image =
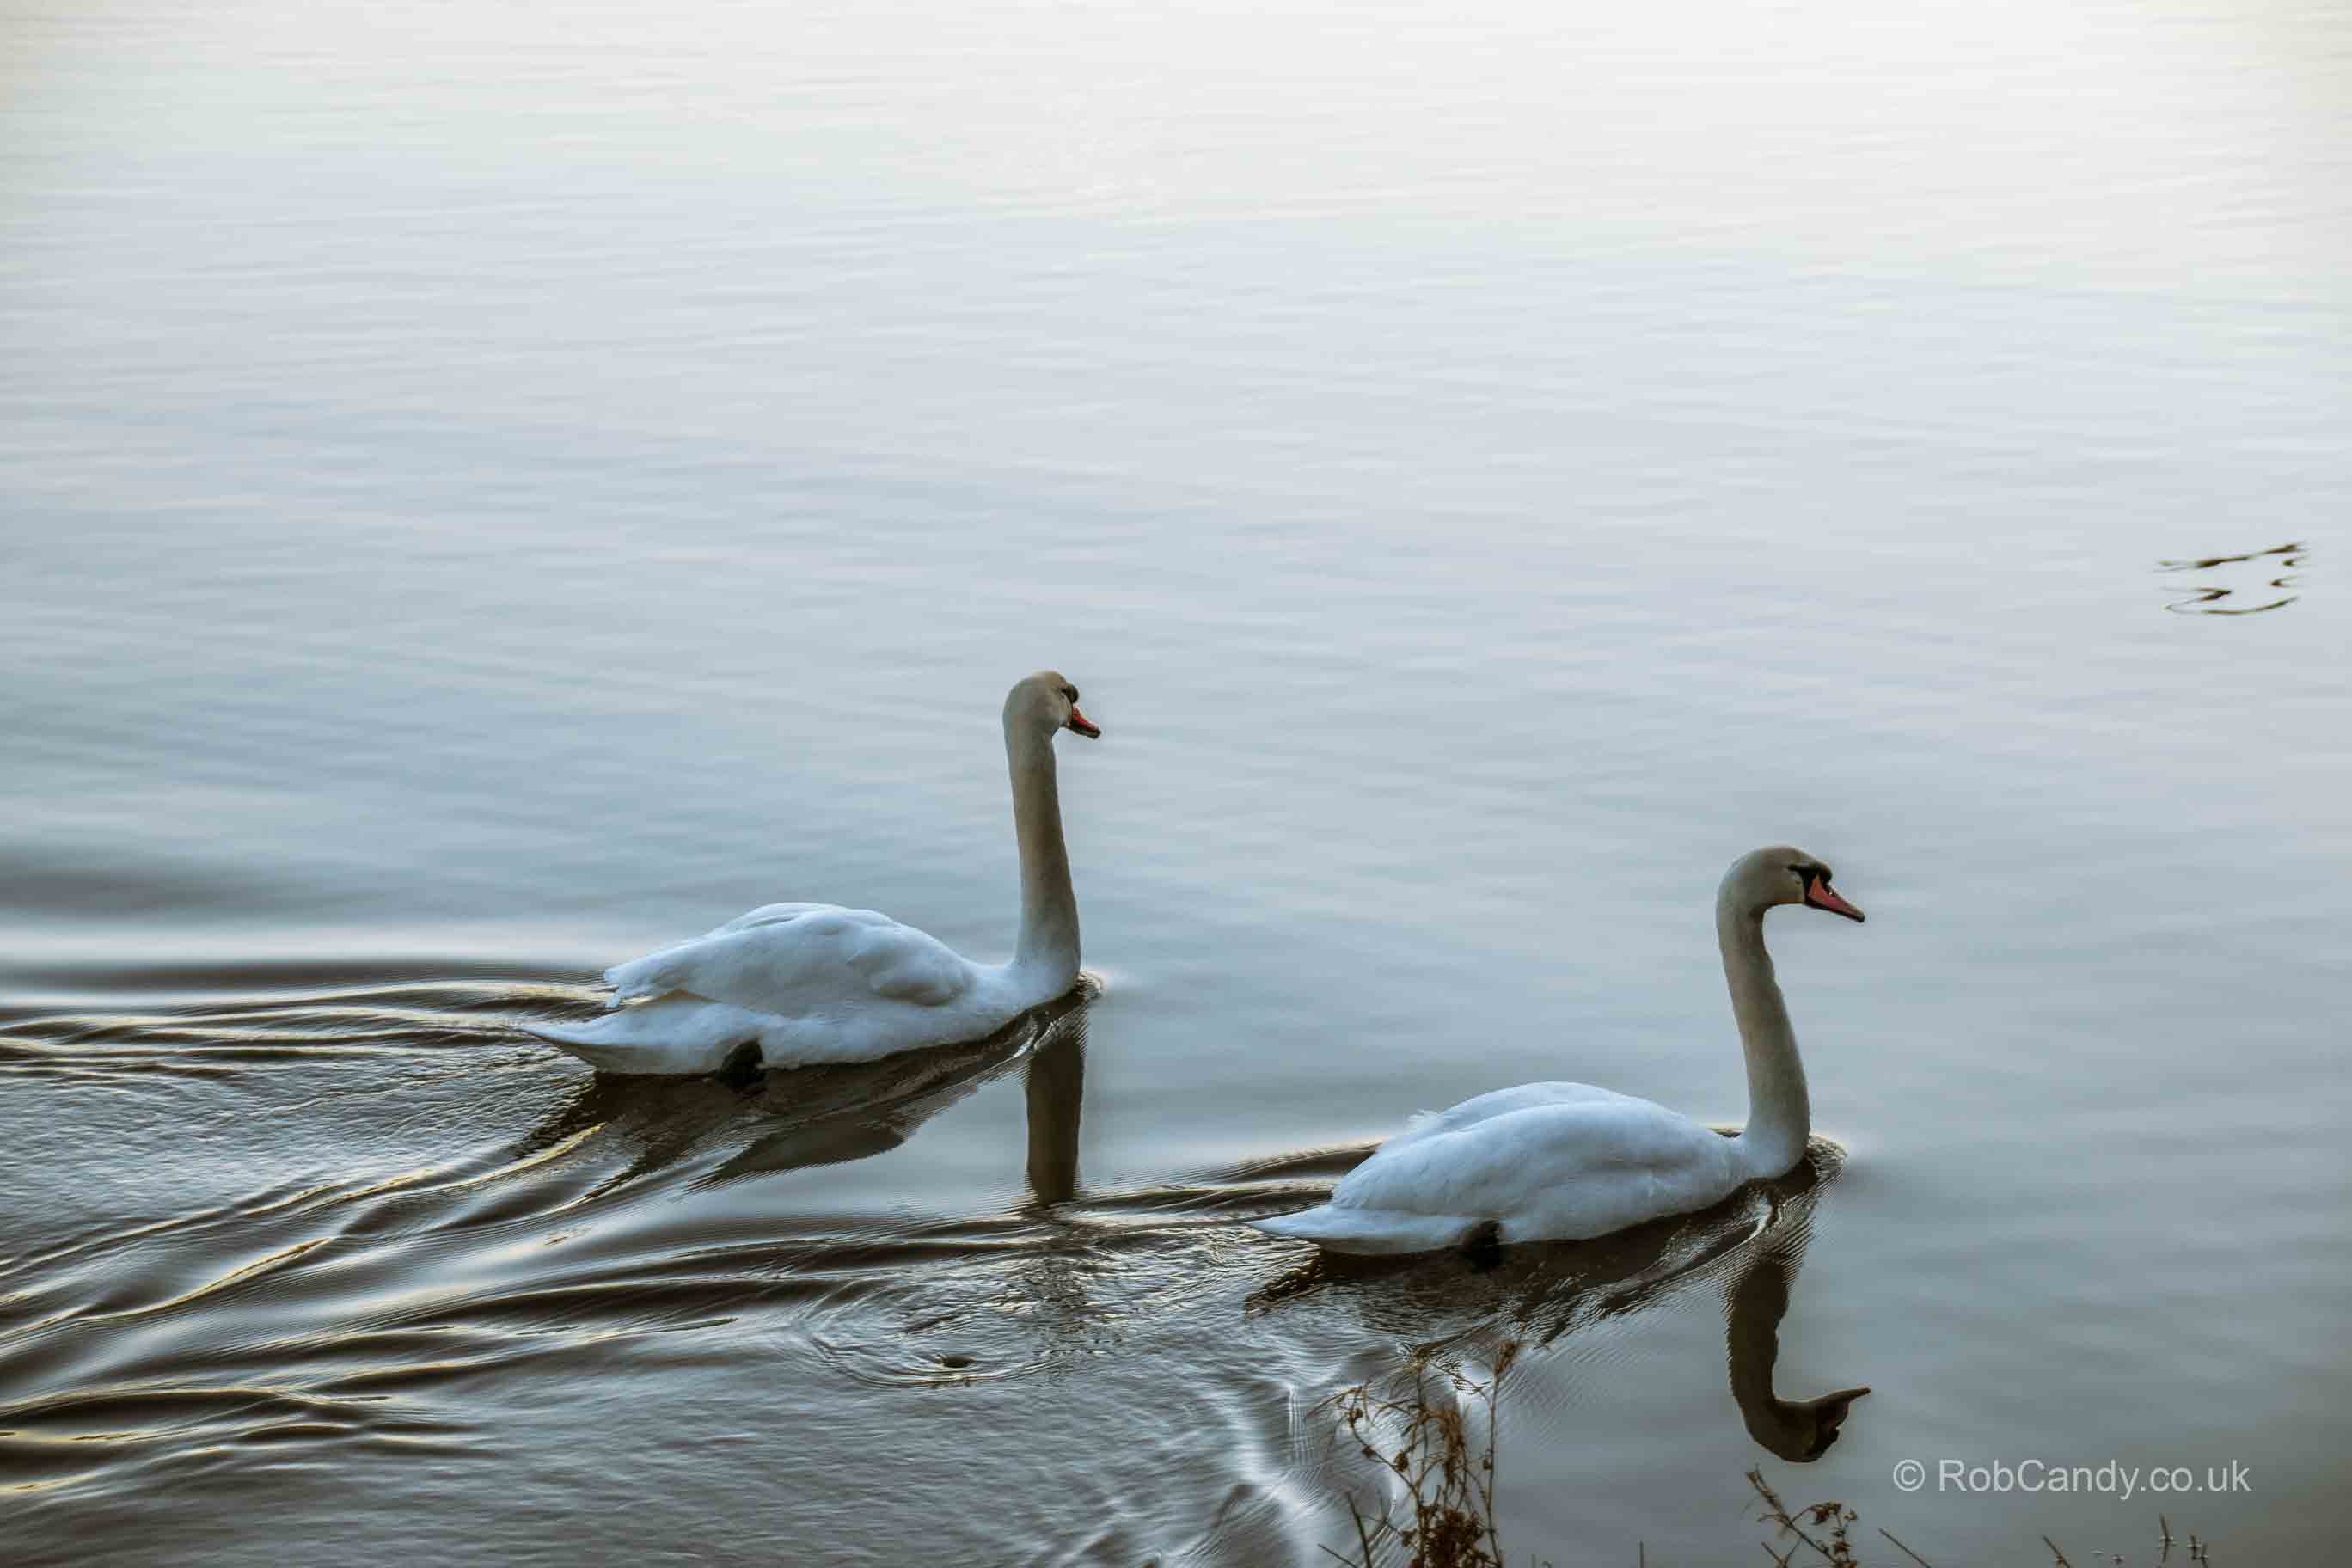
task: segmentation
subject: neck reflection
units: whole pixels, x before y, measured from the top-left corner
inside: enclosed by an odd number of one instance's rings
[[[1027,1127],[1027,1182],[1035,1205],[1048,1206],[1070,1201],[1077,1193],[1079,1133],[1085,1072],[1086,1030],[1084,1007],[1078,1006],[1049,1030],[1031,1055],[1024,1073]]]
[[[1778,1245],[1759,1247],[1732,1287],[1727,1303],[1727,1337],[1730,1385],[1748,1433],[1758,1444],[1782,1459],[1801,1463],[1819,1459],[1835,1443],[1853,1401],[1870,1392],[1867,1386],[1849,1387],[1807,1399],[1783,1400],[1774,1392],[1773,1378],[1779,1353],[1779,1328],[1788,1310],[1791,1284],[1803,1250],[1804,1237],[1796,1236]]]

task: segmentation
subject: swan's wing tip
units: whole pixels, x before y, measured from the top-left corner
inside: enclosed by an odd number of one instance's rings
[[[1465,1215],[1416,1214],[1403,1211],[1354,1208],[1328,1204],[1297,1213],[1249,1221],[1250,1226],[1267,1234],[1313,1242],[1332,1251],[1367,1255],[1397,1255],[1442,1250],[1463,1245],[1483,1222]]]
[[[1328,1212],[1329,1205],[1326,1205],[1288,1215],[1260,1217],[1244,1222],[1249,1227],[1269,1235],[1299,1239],[1314,1239],[1316,1235],[1315,1217]]]
[[[651,1009],[635,1007],[583,1020],[525,1019],[515,1022],[520,1032],[566,1051],[602,1072],[624,1075],[692,1075],[719,1071],[748,1039],[756,1040],[757,1030],[742,1028],[732,1017],[693,1017],[688,1010],[664,1008],[658,1003]],[[698,1004],[691,1012],[712,1012],[708,1004]]]

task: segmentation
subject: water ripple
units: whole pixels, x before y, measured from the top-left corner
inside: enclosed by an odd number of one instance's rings
[[[2160,562],[2158,570],[2165,574],[2210,573],[2221,568],[2244,565],[2255,568],[2255,574],[2276,571],[2251,591],[2242,585],[2210,584],[2181,586],[2167,591],[2186,595],[2169,601],[2165,607],[2173,613],[2231,616],[2259,614],[2278,610],[2294,602],[2301,595],[2288,591],[2301,586],[2297,573],[2308,556],[2306,545],[2293,542],[2240,554],[2226,554],[2191,560]],[[2226,603],[2233,599],[2263,601]]]

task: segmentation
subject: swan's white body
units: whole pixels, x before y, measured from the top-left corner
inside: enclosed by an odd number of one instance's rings
[[[1598,1237],[1649,1219],[1705,1209],[1757,1177],[1780,1173],[1757,1170],[1730,1139],[1650,1101],[1583,1084],[1550,1081],[1496,1090],[1437,1113],[1423,1113],[1342,1180],[1328,1205],[1297,1215],[1252,1222],[1271,1234],[1310,1239],[1339,1252],[1409,1253],[1467,1245],[1491,1224],[1497,1242]]]
[[[1761,933],[1762,912],[1776,903],[1808,902],[1859,920],[1862,915],[1828,889],[1828,869],[1796,849],[1774,846],[1743,858],[1727,875],[1717,898],[1718,937],[1747,1058],[1752,1115],[1745,1131],[1729,1137],[1650,1101],[1578,1083],[1537,1083],[1481,1095],[1439,1113],[1424,1113],[1341,1180],[1328,1204],[1297,1214],[1252,1222],[1258,1229],[1351,1253],[1409,1253],[1463,1246],[1490,1236],[1496,1242],[1583,1239],[1713,1205],[1748,1182],[1782,1175],[1802,1158],[1809,1132],[1809,1105],[1801,1062]]]
[[[699,938],[609,969],[614,1012],[580,1024],[535,1021],[529,1029],[606,1071],[621,1073],[694,1073],[718,1070],[744,1042],[756,1042],[763,1066],[868,1062],[901,1051],[982,1038],[1022,1013],[1062,995],[1077,978],[1076,962],[979,965],[925,933],[874,911],[819,904],[776,904],[751,911]]]
[[[1053,736],[1061,727],[1098,733],[1076,710],[1076,688],[1048,670],[1017,683],[1006,700],[1004,727],[1022,864],[1023,919],[1016,956],[1000,966],[973,963],[928,934],[871,910],[814,903],[778,903],[757,909],[705,935],[606,970],[614,1012],[582,1023],[536,1020],[522,1026],[610,1073],[670,1074],[716,1071],[751,1042],[766,1068],[871,1061],[898,1052],[977,1039],[1068,991],[1078,977],[1080,953],[1076,910],[1059,816]]]

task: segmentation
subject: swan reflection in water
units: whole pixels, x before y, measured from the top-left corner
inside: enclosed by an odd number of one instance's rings
[[[1076,1189],[1076,1058],[1082,1058],[1086,1010],[1101,987],[1085,976],[1076,987],[977,1042],[908,1052],[866,1064],[811,1067],[722,1078],[656,1078],[600,1074],[521,1141],[526,1153],[593,1132],[635,1148],[634,1159],[607,1185],[635,1183],[684,1168],[696,1186],[865,1159],[898,1148],[933,1117],[1027,1058],[1030,1064],[1031,1178],[1042,1202],[1054,1203]],[[1066,1154],[1040,1155],[1039,1074],[1045,1083],[1068,1079],[1070,1105],[1046,1118],[1047,1141],[1064,1136],[1052,1122],[1066,1120]]]
[[[1835,1443],[1854,1401],[1870,1392],[1866,1386],[1846,1387],[1809,1398],[1783,1399],[1774,1389],[1780,1331],[1810,1236],[1812,1205],[1843,1161],[1835,1146],[1816,1139],[1797,1168],[1780,1179],[1751,1184],[1711,1209],[1586,1241],[1525,1244],[1479,1258],[1444,1253],[1406,1259],[1372,1259],[1323,1253],[1261,1288],[1250,1300],[1253,1312],[1286,1311],[1310,1302],[1352,1301],[1368,1327],[1409,1343],[1408,1360],[1492,1359],[1506,1340],[1538,1346],[1658,1305],[1694,1288],[1711,1289],[1727,1280],[1727,1346],[1730,1387],[1750,1436],[1778,1458],[1802,1463],[1820,1458]]]
[[[1072,1200],[1077,1194],[1079,1124],[1084,1089],[1086,1045],[1085,1000],[1072,1007],[1067,1022],[1048,1029],[1030,1055],[1024,1068],[1027,1139],[1026,1178],[1034,1205],[1043,1210]]]

